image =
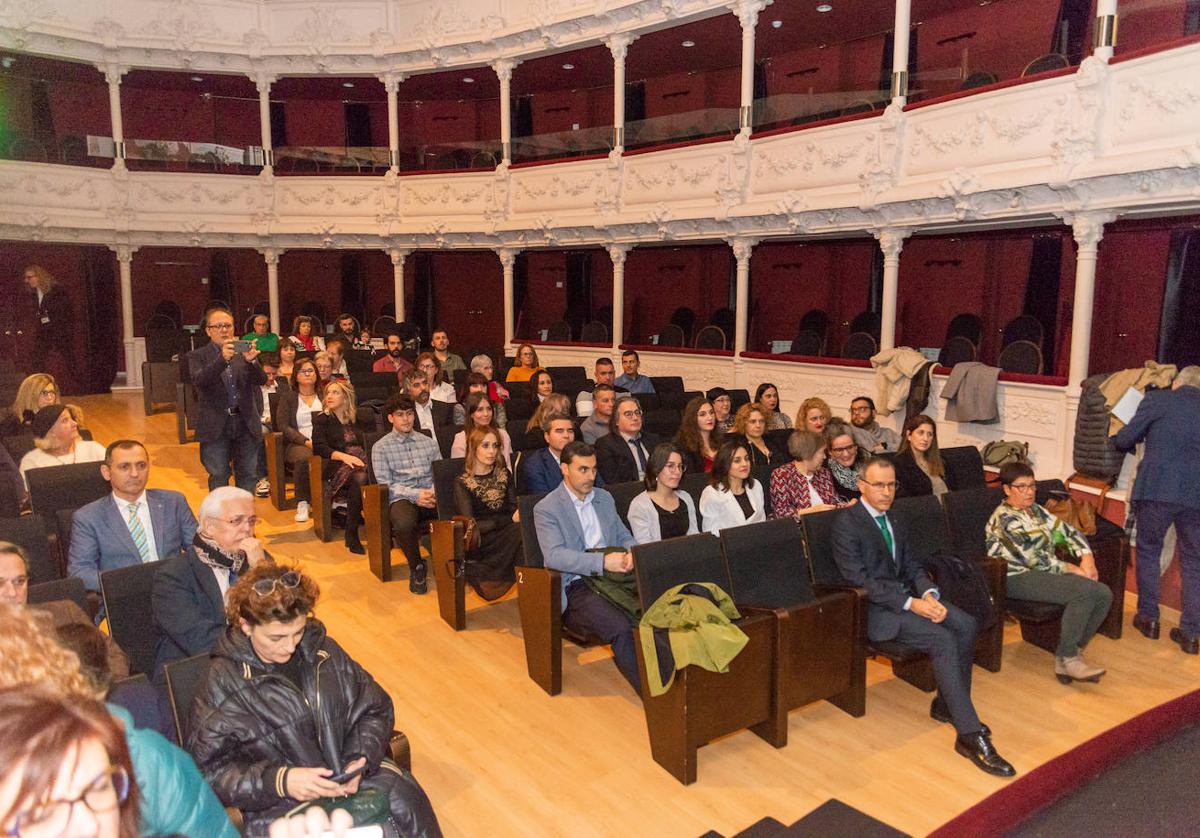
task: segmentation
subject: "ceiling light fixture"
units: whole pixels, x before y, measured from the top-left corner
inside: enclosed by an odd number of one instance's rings
[[[354,85],[355,86],[353,82],[343,82],[342,85],[345,88],[354,88]]]
[[[562,69],[567,70],[573,70],[575,67],[575,65],[571,63],[565,63],[562,65]]]
[[[690,48],[695,46],[695,42],[689,39],[690,40],[684,40],[681,45],[685,48]]]
[[[466,76],[468,77],[463,77],[462,81],[469,84],[475,82],[475,79],[472,77]]]
[[[783,24],[783,20],[774,20],[771,22],[771,26],[776,29],[781,28]]]
[[[833,6],[827,3],[822,3],[816,7],[816,11],[822,13],[827,13],[833,10]]]

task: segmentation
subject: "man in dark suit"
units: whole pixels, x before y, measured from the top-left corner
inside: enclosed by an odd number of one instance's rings
[[[1015,775],[1015,769],[997,753],[990,740],[990,730],[979,720],[970,695],[972,665],[976,636],[975,619],[951,604],[942,604],[932,580],[906,548],[906,533],[888,513],[897,489],[894,465],[880,456],[867,460],[859,479],[860,502],[837,516],[832,535],[834,555],[842,576],[851,584],[865,589],[868,597],[868,637],[874,642],[894,640],[921,650],[930,656],[939,690],[929,710],[935,721],[952,721],[957,732],[956,751],[990,774],[1007,777]]]
[[[151,600],[152,615],[160,634],[155,666],[155,679],[160,681],[165,663],[210,651],[226,627],[225,602],[228,591],[240,575],[260,562],[272,560],[254,534],[257,518],[254,513],[254,496],[249,492],[236,487],[222,486],[211,492],[200,504],[198,534],[183,554],[164,562],[154,578]]]
[[[564,448],[575,439],[574,426],[570,417],[557,413],[547,413],[542,420],[542,428],[547,447],[532,452],[524,457],[521,466],[520,494],[542,494],[547,493],[558,487],[562,482],[561,454]],[[597,476],[597,485],[604,485],[604,481]]]
[[[1200,366],[1187,366],[1178,373],[1170,390],[1148,392],[1129,423],[1116,434],[1113,442],[1119,450],[1129,451],[1145,440],[1144,454],[1131,496],[1136,522],[1136,566],[1139,610],[1133,621],[1136,628],[1151,639],[1159,638],[1159,606],[1160,556],[1166,531],[1173,523],[1176,529],[1182,573],[1182,613],[1179,627],[1171,630],[1170,636],[1186,654],[1200,654],[1200,477]]]
[[[210,491],[228,484],[232,469],[236,486],[253,493],[258,478],[259,448],[262,437],[262,401],[261,386],[266,383],[267,377],[257,362],[259,351],[253,347],[243,352],[236,352],[233,316],[226,309],[214,308],[205,314],[205,328],[212,343],[188,353],[187,362],[192,382],[197,392],[196,437],[200,444],[200,459],[209,476],[208,485]]]
[[[619,483],[644,480],[646,464],[658,440],[651,435],[642,433],[643,417],[641,406],[634,395],[622,394],[616,397],[610,421],[610,433],[599,438],[595,444],[598,468],[605,484],[612,485]]]
[[[438,439],[437,429],[453,424],[453,405],[432,399],[428,377],[424,371],[414,368],[404,375],[404,392],[413,399],[416,411],[415,430],[437,441]],[[442,450],[443,458],[450,452]]]
[[[73,514],[68,560],[68,575],[80,578],[89,590],[100,591],[99,576],[103,571],[176,557],[191,546],[198,526],[184,496],[176,491],[146,488],[150,466],[148,452],[140,441],[120,440],[109,445],[100,472],[112,485],[112,493],[80,508]]]

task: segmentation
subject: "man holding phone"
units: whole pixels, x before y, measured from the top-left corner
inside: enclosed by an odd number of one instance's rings
[[[197,395],[196,437],[200,444],[201,462],[209,476],[209,491],[228,484],[232,473],[238,487],[253,493],[258,475],[258,453],[262,437],[262,386],[268,378],[258,362],[259,351],[251,341],[235,339],[233,315],[225,308],[212,308],[205,315],[205,330],[211,342],[187,354],[188,370]]]

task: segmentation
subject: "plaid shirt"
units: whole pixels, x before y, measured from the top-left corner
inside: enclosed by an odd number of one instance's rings
[[[432,462],[441,458],[438,444],[417,430],[404,435],[394,430],[376,442],[372,449],[371,459],[376,481],[389,487],[389,501],[408,500],[415,503],[421,490],[433,489]]]
[[[1027,510],[1018,510],[1002,502],[992,514],[985,528],[986,548],[987,555],[1006,560],[1009,575],[1032,570],[1061,574],[1065,572],[1065,563],[1055,556],[1055,533],[1061,534],[1074,557],[1093,552],[1087,541],[1077,529],[1056,517],[1036,502]]]

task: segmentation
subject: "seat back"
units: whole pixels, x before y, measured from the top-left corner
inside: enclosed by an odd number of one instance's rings
[[[905,545],[912,557],[923,563],[927,558],[940,551],[950,551],[951,544],[946,525],[945,514],[939,499],[931,495],[895,499],[890,512],[906,535]]]
[[[630,481],[604,487],[612,496],[614,500],[618,514],[624,524],[629,528],[628,512],[631,501],[645,490],[645,484],[641,481]]]
[[[988,520],[1003,498],[1002,490],[998,487],[983,487],[947,493],[943,498],[948,531],[954,553],[966,560],[985,556],[985,528]]]
[[[880,313],[868,310],[858,313],[850,323],[849,330],[850,334],[861,333],[865,333],[872,336],[877,342],[881,331],[881,318]]]
[[[736,413],[738,409],[744,405],[750,403],[751,399],[749,391],[745,388],[727,389],[731,404],[731,413]]]
[[[47,522],[42,516],[35,514],[13,518],[0,518],[0,541],[10,542],[22,548],[28,557],[29,565],[29,585],[35,585],[61,579],[63,575],[53,553],[47,532]]]
[[[683,347],[685,343],[686,337],[682,328],[674,323],[670,323],[663,327],[659,334],[658,346]]]
[[[811,580],[814,585],[831,586],[844,586],[848,584],[842,575],[835,561],[832,546],[832,531],[838,515],[846,514],[846,510],[837,509],[818,512],[803,516],[800,521]]]
[[[191,729],[191,712],[195,698],[206,680],[211,663],[211,655],[203,654],[168,662],[164,669],[168,697],[174,719],[180,746],[185,748]]]
[[[1000,354],[997,365],[1005,372],[1034,375],[1041,375],[1043,371],[1043,358],[1041,350],[1038,345],[1028,340],[1015,340],[1004,348]]]
[[[31,585],[28,590],[27,604],[33,605],[56,601],[72,601],[86,613],[90,614],[90,605],[83,582],[77,578],[72,577]]]
[[[465,458],[457,458],[436,460],[432,464],[433,483],[436,496],[438,518],[442,520],[450,520],[457,512],[454,496],[455,483],[459,475],[463,473]]]
[[[1028,64],[1022,72],[1021,76],[1022,78],[1040,73],[1066,68],[1070,66],[1070,62],[1067,57],[1060,53],[1049,53],[1035,59]]]
[[[1044,327],[1042,323],[1036,316],[1029,314],[1021,314],[1003,327],[1001,346],[1005,347],[1017,340],[1028,340],[1041,348],[1044,337]]]
[[[980,450],[973,446],[957,446],[940,450],[945,467],[947,481],[957,489],[979,488],[986,485],[982,456]]]
[[[954,337],[965,337],[973,346],[978,347],[982,336],[982,320],[976,313],[964,312],[953,317],[948,325],[945,337],[946,341]]]
[[[81,507],[110,493],[111,487],[101,474],[99,461],[31,469],[25,473],[33,512],[53,520],[59,509]]]
[[[946,339],[939,354],[938,363],[945,367],[952,367],[959,363],[970,362],[976,360],[977,351],[974,343],[964,336],[955,336]]]
[[[857,332],[850,335],[843,344],[841,354],[843,358],[862,360],[869,360],[877,351],[876,339],[870,334],[863,332]]]
[[[609,339],[609,332],[608,328],[604,323],[597,321],[588,321],[582,328],[580,340],[585,343],[607,343]]]
[[[524,558],[524,565],[530,567],[544,567],[544,559],[537,538],[534,516],[534,508],[538,502],[544,498],[546,494],[532,494],[518,496],[518,508],[522,535]]]
[[[812,331],[800,331],[793,340],[790,348],[789,353],[794,355],[813,356],[821,356],[823,349],[823,340],[820,335]]]
[[[547,339],[552,341],[569,342],[572,338],[572,332],[570,324],[565,321],[561,320],[551,324],[547,331]]]
[[[695,348],[724,350],[726,347],[726,336],[724,332],[720,327],[713,325],[708,325],[698,331],[694,344]]]
[[[73,517],[77,509],[73,508],[65,508],[57,510],[54,524],[57,535],[60,554],[65,561],[68,555],[71,541],[73,526]]]
[[[661,595],[674,586],[686,583],[714,583],[728,594],[732,587],[719,540],[713,534],[703,533],[635,546],[633,552],[639,599],[643,611],[651,607]]]
[[[811,602],[814,597],[799,524],[790,517],[743,526],[722,529],[720,538],[732,586],[729,592],[736,604],[776,608],[784,608]]]
[[[959,90],[968,90],[996,83],[998,80],[995,74],[987,71],[976,70],[968,75],[960,85]]]
[[[159,637],[159,629],[153,618],[151,599],[154,578],[163,562],[153,562],[100,572],[100,585],[112,638],[129,656],[131,672],[152,674]]]

